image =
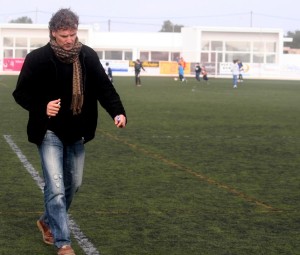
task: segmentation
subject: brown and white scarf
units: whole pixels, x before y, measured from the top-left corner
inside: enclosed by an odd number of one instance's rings
[[[70,64],[73,63],[73,75],[72,94],[72,98],[71,109],[74,115],[80,114],[83,103],[84,98],[83,93],[83,87],[82,70],[81,65],[79,59],[79,55],[82,45],[78,40],[78,38],[77,38],[73,48],[70,50],[65,50],[58,45],[54,39],[50,39],[50,45],[58,59],[64,63]]]

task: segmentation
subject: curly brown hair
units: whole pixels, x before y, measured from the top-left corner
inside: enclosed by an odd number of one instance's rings
[[[78,28],[79,20],[79,16],[75,13],[69,8],[59,9],[55,14],[53,14],[51,19],[49,22],[50,38],[52,38],[52,31],[57,31],[61,29],[76,29]]]

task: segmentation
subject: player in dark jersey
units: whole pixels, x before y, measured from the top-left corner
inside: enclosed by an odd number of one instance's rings
[[[145,71],[144,67],[143,67],[142,63],[138,58],[134,63],[135,78],[135,82],[136,86],[141,86],[141,82],[140,75],[141,69]]]

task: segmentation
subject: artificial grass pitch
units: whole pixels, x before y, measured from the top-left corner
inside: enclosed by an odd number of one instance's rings
[[[299,96],[300,90],[299,81],[247,80],[236,89],[232,88],[231,79],[210,79],[209,85],[189,77],[187,84],[183,84],[170,77],[142,77],[142,87],[135,87],[133,77],[114,77],[114,83],[124,103],[128,116],[128,125],[125,130],[116,129],[110,117],[100,108],[99,124],[95,139],[86,145],[86,163],[82,188],[76,196],[70,212],[77,224],[101,254],[154,254],[158,255],[221,254],[300,254],[299,190],[300,146]],[[26,131],[27,112],[16,105],[11,95],[16,82],[16,76],[0,76],[0,112],[1,116],[0,165],[2,176],[0,180],[0,192],[2,199],[0,206],[1,228],[0,233],[0,254],[7,254],[12,251],[22,254],[53,254],[54,250],[43,244],[35,222],[43,210],[42,193],[5,141],[3,135],[10,135],[34,167],[41,174],[39,160],[35,146],[27,142]],[[75,253],[84,254],[74,240]]]

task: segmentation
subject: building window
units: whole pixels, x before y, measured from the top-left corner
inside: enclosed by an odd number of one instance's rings
[[[201,49],[204,51],[208,51],[209,49],[209,41],[202,41]]]
[[[253,63],[264,63],[264,54],[253,54]]]
[[[201,56],[200,60],[201,58],[201,62],[209,62],[209,54],[205,52],[203,52],[202,51]]]
[[[149,61],[149,52],[140,52],[140,60],[143,61]]]
[[[47,43],[48,39],[44,38],[30,38],[30,48],[38,48],[43,46]]]
[[[236,59],[237,59],[243,62],[250,62],[251,58],[251,54],[245,53],[238,53],[233,52],[229,53],[226,53],[225,56],[225,61],[227,62],[231,62]]]
[[[274,52],[275,54],[276,50],[276,43],[274,42],[266,42],[266,52]]]
[[[4,58],[13,58],[13,50],[11,49],[4,49]]]
[[[152,51],[151,54],[151,61],[168,61],[169,59],[168,60],[169,53],[167,52]]]
[[[16,49],[15,52],[15,58],[25,58],[27,54],[27,50],[25,49]]]
[[[211,51],[223,51],[223,42],[221,41],[212,41],[211,44]]]
[[[219,62],[223,62],[223,54],[220,52],[218,52],[217,55],[217,60],[215,61]]]
[[[6,47],[13,47],[14,46],[13,42],[13,38],[11,37],[4,37],[3,40],[3,46]]]
[[[217,62],[216,57],[217,56],[216,52],[211,52],[210,57],[210,62],[215,62],[213,63]]]
[[[132,57],[133,55],[131,51],[125,51],[124,54],[124,60],[132,60]]]
[[[21,47],[25,48],[23,47],[27,48],[27,38],[15,38],[15,47]]]
[[[264,52],[265,51],[264,48],[264,43],[262,42],[253,42],[253,52]]]
[[[180,56],[180,52],[171,52],[171,59],[169,60],[173,61],[177,61]]]
[[[225,62],[232,62],[235,58],[236,60],[236,57],[234,53],[226,53],[225,56]]]
[[[234,41],[230,42],[225,42],[225,47],[226,51],[233,51],[246,52],[250,52],[251,46],[250,42],[245,42]]]
[[[105,59],[108,60],[122,60],[122,51],[105,51]]]
[[[267,54],[266,57],[266,63],[276,63],[276,55],[274,54]]]
[[[251,58],[251,54],[245,53],[241,53],[237,54],[237,59],[243,62],[250,62]]]

